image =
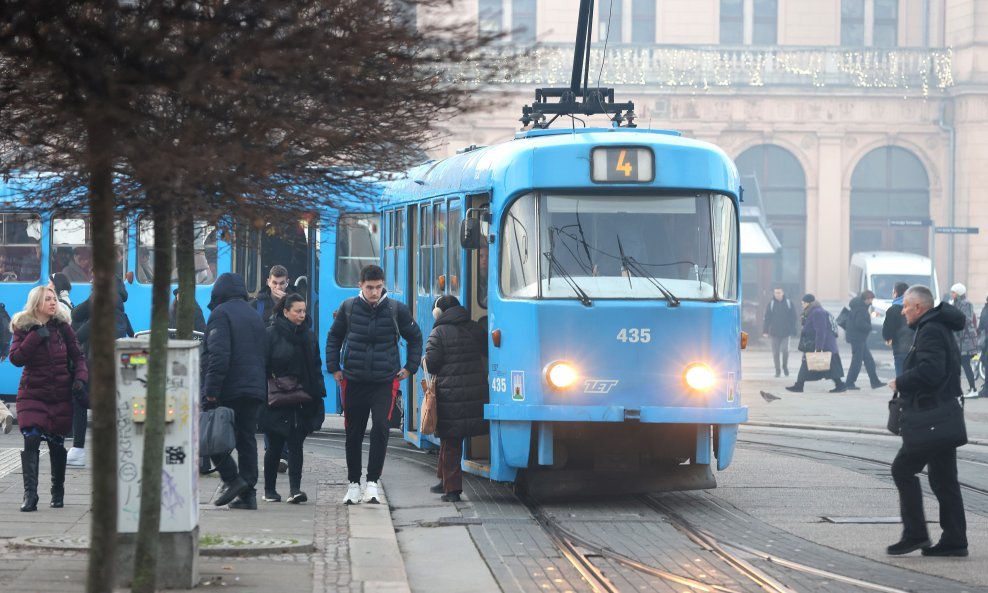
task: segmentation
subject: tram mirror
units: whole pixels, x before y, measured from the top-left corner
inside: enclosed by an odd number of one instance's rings
[[[485,242],[481,227],[481,221],[477,218],[466,218],[461,228],[460,243],[462,248],[471,250],[481,248]]]

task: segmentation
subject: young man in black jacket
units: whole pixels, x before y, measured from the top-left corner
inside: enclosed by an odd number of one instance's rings
[[[360,502],[379,503],[378,481],[382,472],[390,429],[389,425],[400,384],[417,371],[422,354],[422,333],[406,305],[388,298],[384,285],[384,272],[378,265],[368,265],[361,270],[358,296],[344,301],[336,315],[327,337],[326,368],[339,385],[345,418],[346,452],[349,486],[343,504],[354,504]],[[366,487],[361,497],[360,482],[362,471],[361,449],[369,415],[372,420]],[[401,366],[398,345],[399,336],[407,342],[407,363]],[[341,352],[345,347],[345,354],[341,362]]]
[[[902,366],[906,356],[911,348],[914,332],[909,326],[902,314],[902,304],[904,295],[909,286],[903,282],[898,282],[894,285],[892,297],[892,305],[887,309],[883,325],[882,334],[886,344],[892,348],[894,361],[895,373],[897,377],[902,371]]]

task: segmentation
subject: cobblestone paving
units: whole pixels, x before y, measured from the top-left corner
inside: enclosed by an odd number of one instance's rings
[[[313,580],[313,593],[326,593],[344,591],[361,592],[361,584],[352,582],[351,575],[348,541],[349,532],[348,517],[345,507],[339,504],[338,496],[346,484],[346,469],[334,460],[320,456],[306,458],[306,463],[311,463],[320,477],[317,494],[314,533],[315,552],[311,555],[311,561]]]

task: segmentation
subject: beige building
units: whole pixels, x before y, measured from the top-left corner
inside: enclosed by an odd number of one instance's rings
[[[942,290],[958,280],[968,285],[972,301],[979,304],[988,292],[988,197],[988,0],[600,0],[596,1],[590,79],[615,88],[617,101],[635,101],[639,127],[669,128],[720,145],[757,184],[766,221],[782,246],[775,255],[744,257],[744,301],[765,302],[773,284],[782,283],[792,295],[808,291],[825,300],[844,300],[849,292],[847,268],[852,252],[890,249],[934,256]],[[497,90],[511,95],[508,101],[492,101],[492,110],[451,121],[447,142],[432,152],[443,157],[468,144],[491,144],[509,139],[520,126],[521,105],[531,103],[535,87],[569,85],[578,0],[459,0],[458,14],[475,15],[482,30],[511,31],[502,51],[504,61],[521,68]],[[980,227],[981,234],[932,234],[932,227]],[[518,66],[515,51],[535,40],[540,46]],[[607,125],[599,115],[590,125]]]

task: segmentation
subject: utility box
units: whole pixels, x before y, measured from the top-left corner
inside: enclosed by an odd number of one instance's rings
[[[166,387],[166,417],[162,472],[161,512],[157,588],[194,588],[198,583],[199,498],[198,485],[199,473],[198,441],[200,400],[199,361],[199,340],[169,340]],[[119,586],[128,586],[132,579],[136,537],[139,522],[147,388],[146,384],[149,358],[149,339],[143,338],[116,340],[118,469],[118,525],[117,578]]]

